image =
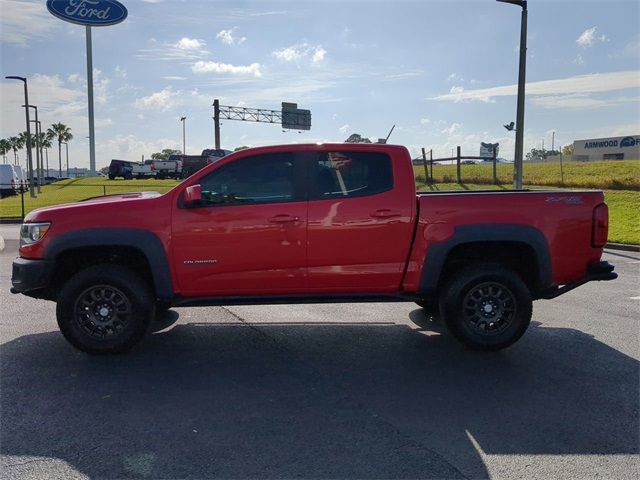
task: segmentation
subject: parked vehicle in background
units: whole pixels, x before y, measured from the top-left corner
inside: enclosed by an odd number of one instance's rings
[[[218,159],[230,154],[233,153],[232,151],[223,149],[204,149],[201,154],[202,156],[206,156],[218,158]]]
[[[0,199],[18,193],[21,188],[21,182],[14,165],[8,164],[0,164]]]
[[[144,163],[137,163],[133,165],[132,171],[132,175],[139,179],[150,178],[154,177],[155,173],[153,169],[153,159],[149,159],[144,161]]]
[[[116,159],[112,159],[112,160],[109,166],[108,177],[112,180],[118,177],[121,177],[125,179],[129,179],[133,178],[133,169],[134,165],[137,165],[137,162]]]
[[[19,187],[21,191],[26,191],[29,187],[29,180],[27,177],[26,172],[23,172],[22,168],[18,165],[14,165],[13,167],[16,172],[17,176],[19,180]],[[34,181],[37,186],[37,178],[34,174]]]
[[[170,178],[180,178],[182,173],[183,163],[181,159],[182,155],[172,155],[166,160],[152,160],[152,170],[155,174],[155,177],[159,179]]]
[[[231,152],[227,150],[204,150],[202,155],[186,155],[182,156],[183,163],[182,178],[187,178],[206,166],[219,160]]]
[[[209,165],[164,195],[152,192],[99,197],[70,205],[37,209],[28,214],[21,229],[20,257],[13,261],[12,292],[57,301],[57,322],[66,339],[78,349],[96,354],[127,351],[144,337],[157,313],[172,306],[393,301],[413,301],[443,320],[455,338],[472,349],[499,350],[516,342],[530,325],[533,300],[554,298],[590,281],[615,279],[614,267],[601,259],[608,232],[608,211],[602,191],[486,191],[416,193],[413,167],[406,147],[378,144],[313,144],[264,147],[242,150]]]

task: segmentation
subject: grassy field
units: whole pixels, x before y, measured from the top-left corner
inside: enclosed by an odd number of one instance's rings
[[[111,180],[99,178],[75,179],[44,186],[41,194],[35,199],[30,198],[28,192],[24,196],[26,213],[36,208],[72,202],[96,196],[135,191],[150,190],[165,192],[177,184],[176,180]],[[610,209],[610,241],[622,243],[640,244],[640,191],[636,190],[605,189],[606,200]],[[500,189],[508,190],[512,187],[506,183],[497,187],[489,184],[472,184],[440,183],[430,186],[424,184],[424,174],[418,180],[417,185],[420,190],[433,190],[438,191]],[[19,195],[0,200],[0,217],[21,217],[21,200]],[[621,182],[620,171],[613,167],[627,162],[607,162],[611,167],[613,180]],[[571,186],[584,188],[590,185],[581,184]],[[464,165],[462,169],[477,167]],[[597,164],[579,164],[593,166]],[[632,164],[627,168],[633,168]],[[455,166],[453,171],[455,176]]]
[[[535,186],[549,186],[575,188],[592,188],[614,190],[640,190],[640,160],[627,160],[623,161],[589,162],[563,162],[564,184],[562,180],[560,163],[524,163],[523,172],[523,184]],[[461,175],[463,183],[476,184],[492,184],[492,164],[484,165],[461,165]],[[438,165],[434,164],[433,173],[436,183],[451,183],[456,181],[456,165]],[[513,164],[497,164],[497,178],[501,184],[510,185],[513,181]],[[425,174],[423,166],[415,166],[414,170],[416,174],[417,181],[425,183]]]
[[[137,191],[158,191],[162,193],[167,191],[178,183],[174,180],[110,180],[102,178],[90,178],[84,179],[81,178],[57,182],[53,184],[42,186],[42,192],[33,200],[27,191],[24,195],[25,213],[38,208],[72,202],[98,196]],[[21,217],[21,195],[14,195],[0,200],[0,217]]]

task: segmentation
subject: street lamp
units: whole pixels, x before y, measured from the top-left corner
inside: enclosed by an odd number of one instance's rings
[[[526,73],[526,50],[527,28],[527,0],[497,0],[498,2],[513,4],[522,7],[521,24],[520,49],[519,56],[519,70],[518,83],[517,106],[516,133],[514,164],[514,188],[518,190],[522,188],[523,162],[523,144],[524,122],[524,109]]]
[[[65,145],[66,153],[66,169],[67,173],[66,176],[69,177],[69,165],[68,146],[68,142],[63,142],[61,143]]]
[[[18,80],[22,81],[24,85],[25,107],[25,115],[26,123],[27,135],[29,139],[31,138],[30,127],[29,112],[29,108],[25,106],[29,105],[28,98],[28,91],[27,80],[25,77],[13,76],[6,76],[5,79],[11,79]],[[32,154],[30,142],[29,141],[27,147],[28,169],[30,184],[30,196],[35,199],[36,196],[34,186],[33,167]]]
[[[182,121],[183,131],[183,155],[186,155],[185,136],[185,132],[186,116],[182,116],[180,119],[181,123]]]
[[[41,177],[42,155],[39,135],[41,123],[38,119],[38,110],[37,106],[33,105],[28,105],[28,108],[33,108],[35,111],[35,120],[31,120],[29,121],[35,123],[36,127],[35,129],[36,131],[35,135],[36,141],[36,176],[38,180],[37,193],[41,193],[42,178]],[[25,105],[22,106],[25,107]]]

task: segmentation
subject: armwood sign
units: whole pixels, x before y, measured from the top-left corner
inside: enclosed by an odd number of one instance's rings
[[[115,0],[47,0],[47,8],[51,14],[65,21],[81,25],[90,26],[105,26],[114,25],[121,22],[126,19],[128,13],[126,8],[119,2]]]

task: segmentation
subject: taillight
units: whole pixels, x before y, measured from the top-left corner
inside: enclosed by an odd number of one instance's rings
[[[593,214],[592,247],[602,247],[607,243],[608,235],[608,206],[603,203],[594,208]]]

